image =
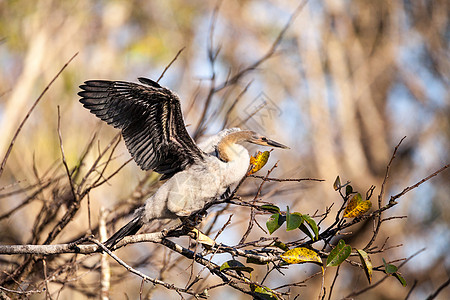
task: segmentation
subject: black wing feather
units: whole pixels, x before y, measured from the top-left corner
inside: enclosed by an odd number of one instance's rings
[[[77,94],[82,97],[80,101],[85,108],[102,120],[116,128],[121,129],[127,148],[138,165],[144,170],[152,169],[157,172],[163,174],[163,178],[168,178],[199,160],[203,159],[203,153],[195,144],[185,129],[179,100],[177,96],[151,79],[139,78],[140,82],[146,85],[120,81],[90,80],[79,87],[83,90]]]

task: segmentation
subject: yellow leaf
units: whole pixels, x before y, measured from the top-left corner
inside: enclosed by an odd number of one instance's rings
[[[199,242],[197,243],[203,244],[206,248],[211,247],[215,245],[215,241],[210,238],[195,228],[194,227],[191,231],[192,234],[193,232],[193,238],[194,238]]]
[[[347,218],[351,218],[360,216],[366,212],[370,209],[372,204],[369,200],[365,200],[367,201],[362,200],[361,194],[357,193],[350,200],[347,205],[346,209],[345,209],[343,217]]]
[[[270,153],[269,151],[260,152],[259,150],[256,156],[256,157],[251,156],[250,159],[250,163],[252,166],[252,167],[248,174],[252,174],[255,173],[265,166],[264,165],[267,163]]]
[[[281,253],[281,257],[285,262],[289,264],[293,264],[307,262],[311,262],[315,263],[322,264],[322,261],[319,255],[314,251],[310,249],[303,247],[298,247],[300,248],[295,248],[287,251],[282,254]]]
[[[370,285],[372,278],[373,268],[370,257],[368,255],[365,251],[358,249],[357,249],[361,262],[367,278]]]

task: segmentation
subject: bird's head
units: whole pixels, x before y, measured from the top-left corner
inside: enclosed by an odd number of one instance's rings
[[[251,143],[259,145],[266,146],[276,147],[284,149],[290,149],[290,148],[280,143],[270,139],[253,131],[249,131],[248,137],[247,141]]]

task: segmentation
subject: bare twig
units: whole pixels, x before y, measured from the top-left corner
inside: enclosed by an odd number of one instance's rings
[[[332,293],[335,283],[336,283],[339,272],[340,266],[342,265],[340,265],[336,268],[336,272],[332,283],[330,287],[329,295],[328,296],[328,300],[332,299],[331,298]]]
[[[0,176],[1,178],[6,163],[9,157],[15,142],[22,128],[30,116],[32,112],[47,91],[53,83],[59,76],[64,70],[78,54],[78,52],[71,57],[54,77],[44,89],[39,96],[35,101],[20,124],[15,133],[8,148],[3,160],[0,166]]]
[[[100,287],[101,285],[100,294],[100,298],[103,300],[109,299],[110,279],[111,276],[110,271],[110,267],[106,253],[101,253],[101,272]],[[99,222],[99,231],[100,241],[103,242],[107,240],[106,219],[107,213],[103,205],[100,209]]]
[[[390,160],[386,168],[386,172],[382,183],[380,192],[378,196],[378,209],[381,209],[382,205],[383,197],[384,195],[385,185],[389,176],[389,173],[391,165],[396,155],[397,151],[400,146],[402,142],[406,137],[405,135],[400,141],[395,148],[392,155]],[[381,211],[380,213],[377,217],[375,222],[376,222],[375,228],[373,232],[372,236],[370,240],[364,248],[365,249],[367,249],[371,247],[377,236],[380,228],[381,223]]]
[[[326,180],[321,179],[309,178],[277,178],[269,177],[258,175],[252,175],[254,174],[247,176],[249,177],[261,179],[265,181],[285,182],[292,182],[311,181],[317,181],[321,182]]]
[[[6,292],[15,294],[29,296],[35,294],[40,294],[44,291],[40,290],[33,290],[23,291],[13,290],[6,288],[2,286],[0,286],[0,290],[2,290]]]
[[[448,281],[446,281],[436,289],[436,291],[434,292],[426,298],[426,300],[430,300],[435,299],[442,290],[449,285],[450,285],[450,278],[448,279],[446,280]]]
[[[450,167],[450,164],[448,164],[426,177],[421,180],[415,184],[411,186],[407,187],[399,193],[391,197],[389,202],[395,202],[395,200],[399,198],[408,192],[416,188],[425,182],[434,177],[445,170]]]
[[[390,276],[392,276],[390,274],[386,274],[383,278],[376,282],[364,288],[357,291],[351,293],[342,299],[348,299],[357,296],[366,292],[374,288],[379,285]],[[422,248],[402,262],[398,267],[399,269],[409,261],[416,256],[422,252],[425,251],[425,248]]]
[[[105,252],[128,271],[140,277],[144,280],[149,282],[163,286],[168,289],[176,291],[178,293],[185,293],[192,294],[192,292],[191,292],[186,289],[177,287],[173,284],[170,284],[154,278],[152,278],[133,268],[127,264],[122,260],[118,257],[105,246],[97,240],[93,238],[88,239],[95,244],[101,249]]]
[[[58,118],[58,123],[57,121],[58,127],[57,129],[58,133],[59,141],[61,154],[62,160],[64,167],[65,168],[69,183],[71,192],[73,197],[73,200],[77,202],[77,196],[74,185],[72,180],[71,173],[67,164],[64,151],[61,130],[60,118],[61,120],[60,112],[60,108],[58,104],[57,108]]]
[[[171,61],[165,68],[160,76],[157,80],[158,83],[161,79],[162,79],[166,72],[177,59],[178,57],[182,52],[185,48],[186,47],[184,47],[180,49],[175,56]]]
[[[240,244],[244,243],[251,231],[253,227],[253,225],[255,221],[255,210],[252,206],[251,211],[250,218],[246,232],[244,234],[241,239],[239,243]],[[259,186],[258,190],[255,195],[252,201],[253,204],[255,204],[257,198],[260,194],[263,186],[266,181],[267,180],[263,180]],[[266,179],[277,166],[278,161],[277,163],[275,163],[273,167],[267,172],[266,177]]]

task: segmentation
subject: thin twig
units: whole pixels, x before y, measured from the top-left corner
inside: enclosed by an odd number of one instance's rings
[[[58,127],[57,128],[59,140],[60,148],[62,159],[63,164],[67,175],[71,191],[73,197],[73,201],[77,201],[77,197],[74,185],[72,180],[71,173],[67,164],[64,151],[63,145],[63,141],[61,132],[61,128],[60,119],[61,119],[60,112],[60,107],[58,104],[57,109],[57,117],[58,115],[57,123]]]
[[[90,238],[89,240],[96,245],[105,252],[111,257],[128,271],[140,277],[146,281],[151,282],[151,283],[161,285],[170,290],[173,290],[179,293],[181,292],[184,293],[192,294],[192,292],[191,292],[186,289],[177,287],[173,284],[170,284],[159,280],[148,276],[137,270],[133,268],[127,264],[112,252],[105,246],[100,242],[94,238]]]
[[[22,128],[30,116],[32,112],[47,91],[53,83],[59,76],[64,70],[78,54],[78,52],[77,52],[68,60],[60,70],[53,78],[35,101],[29,110],[17,129],[13,137],[9,146],[2,162],[0,166],[0,176],[1,178],[6,163],[9,157],[15,142]]]
[[[331,298],[331,297],[335,283],[336,283],[339,272],[340,266],[342,265],[339,265],[336,270],[336,272],[332,283],[330,287],[329,295],[328,296],[328,300],[332,299]]]
[[[9,289],[2,286],[0,286],[0,290],[2,290],[9,293],[15,293],[13,294],[23,295],[27,296],[35,294],[40,294],[44,291],[40,290],[35,290],[21,291]]]
[[[240,244],[244,243],[251,231],[253,227],[253,225],[255,221],[255,209],[252,207],[249,221],[248,226],[246,231],[242,237],[239,243]],[[266,181],[264,180],[263,180],[260,185],[257,192],[254,197],[252,201],[252,204],[255,204],[257,198],[260,194],[263,186]],[[274,165],[271,169],[267,171],[266,178],[270,175],[273,170],[277,167],[278,162],[274,164]]]
[[[184,46],[183,48],[182,48],[178,51],[176,55],[172,60],[165,68],[160,76],[157,80],[158,83],[161,79],[162,79],[166,72],[177,59],[178,57],[182,52],[185,48]]]
[[[375,283],[372,284],[364,288],[357,291],[351,293],[342,299],[347,299],[352,298],[359,295],[364,293],[374,288],[379,285],[390,276],[392,276],[390,274],[386,274],[384,277]],[[398,269],[399,269],[409,261],[416,256],[422,252],[425,251],[425,248],[422,248],[402,262],[398,267]]]
[[[285,182],[292,182],[311,181],[317,181],[321,182],[326,181],[322,179],[310,178],[277,178],[269,177],[258,175],[252,175],[254,174],[247,176],[249,177],[261,179],[265,181]]]
[[[386,172],[382,183],[380,192],[378,196],[378,209],[381,209],[384,193],[386,183],[389,176],[390,168],[395,157],[398,149],[403,141],[406,137],[407,136],[404,136],[397,145],[394,149],[393,153],[388,164],[386,168]],[[377,217],[375,222],[376,222],[375,228],[372,235],[371,239],[363,249],[367,249],[371,247],[377,236],[380,228],[381,223],[381,211],[380,213]]]
[[[391,197],[389,202],[395,202],[395,200],[399,198],[408,192],[416,188],[425,182],[434,177],[446,169],[450,167],[450,164],[448,164],[426,177],[421,180],[415,184],[411,186],[407,187],[399,193]]]
[[[450,284],[450,277],[448,280],[441,285],[439,286],[437,290],[427,297],[426,300],[430,300],[435,299],[442,290]]]

